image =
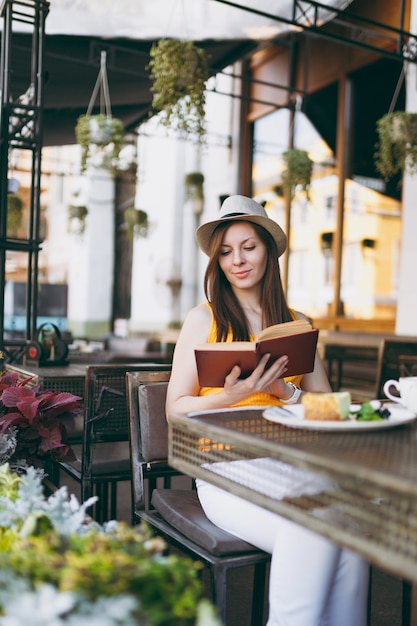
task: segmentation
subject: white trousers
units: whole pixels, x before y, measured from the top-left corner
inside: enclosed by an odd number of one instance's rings
[[[198,495],[206,515],[213,523],[272,555],[269,591],[269,618],[266,626],[365,626],[366,622],[369,569],[368,564],[359,556],[304,528],[250,502],[203,481],[197,480]]]

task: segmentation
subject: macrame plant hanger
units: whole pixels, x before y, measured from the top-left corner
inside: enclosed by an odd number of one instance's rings
[[[92,94],[87,110],[86,115],[91,115],[96,100],[99,93],[100,93],[100,114],[105,114],[109,120],[112,116],[111,112],[110,97],[107,75],[106,62],[106,58],[107,54],[106,51],[101,51],[100,65],[100,69]]]

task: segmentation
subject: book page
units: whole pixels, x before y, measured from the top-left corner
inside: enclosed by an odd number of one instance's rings
[[[259,333],[257,337],[257,341],[269,338],[276,337],[284,335],[292,334],[296,334],[307,331],[312,329],[311,325],[306,319],[300,319],[278,324],[268,327],[264,329]]]
[[[255,351],[256,347],[255,342],[243,341],[238,341],[234,342],[221,342],[198,344],[195,346],[195,350],[200,351],[200,350],[221,351],[221,352],[228,351],[246,351],[250,350]]]

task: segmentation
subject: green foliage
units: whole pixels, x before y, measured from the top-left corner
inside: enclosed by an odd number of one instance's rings
[[[124,223],[128,237],[132,239],[136,236],[146,238],[149,228],[149,224],[148,215],[145,211],[141,209],[137,209],[133,206],[127,208],[124,212]]]
[[[8,194],[7,199],[7,234],[10,236],[17,236],[20,227],[22,223],[23,213],[23,201],[18,195],[12,194]]]
[[[203,184],[204,186],[204,175],[199,172],[192,172],[185,175],[185,196],[186,200],[195,199],[199,199],[204,200]]]
[[[17,499],[18,495],[19,486],[21,479],[19,475],[10,471],[9,465],[7,463],[0,466],[0,498],[5,498],[14,501]]]
[[[119,155],[124,143],[125,135],[125,129],[123,123],[119,119],[103,114],[97,115],[83,115],[79,117],[75,129],[77,142],[81,147],[81,171],[85,171],[89,161],[114,173],[119,170],[118,165]]]
[[[13,574],[28,580],[32,589],[42,583],[49,583],[61,591],[75,592],[91,602],[95,602],[101,597],[132,595],[140,600],[141,611],[147,617],[149,625],[180,625],[193,624],[196,616],[196,608],[201,596],[201,588],[197,573],[197,568],[191,560],[176,556],[162,557],[160,540],[152,537],[150,531],[145,528],[131,528],[121,523],[111,532],[100,532],[93,530],[83,536],[72,535],[64,538],[55,533],[46,533],[42,535],[16,539],[12,549],[3,554],[2,567],[9,569]]]
[[[202,589],[199,574],[200,566],[190,559],[175,555],[165,555],[166,545],[162,538],[156,537],[145,523],[134,527],[115,522],[100,526],[86,517],[85,510],[96,498],[80,506],[73,496],[69,499],[65,486],[47,498],[43,496],[42,473],[29,466],[25,475],[17,476],[11,472],[9,466],[0,466],[0,613],[16,626],[26,626],[31,607],[37,607],[36,624],[48,626],[88,624],[87,615],[93,622],[107,626],[190,626],[195,625],[220,626],[212,607],[202,599]]]
[[[417,171],[417,113],[411,113],[400,111],[385,115],[377,121],[377,125],[378,141],[376,145],[375,164],[378,171],[386,181],[398,174],[403,174],[407,172],[414,175]]]
[[[86,218],[88,214],[88,210],[86,206],[76,205],[70,205],[68,208],[68,218],[70,222],[74,219],[77,219],[79,224],[78,234],[82,234],[85,230],[85,226]]]
[[[148,67],[152,81],[153,101],[154,110],[162,113],[161,121],[163,125],[183,132],[188,135],[195,135],[201,142],[205,134],[205,125],[206,83],[209,77],[206,54],[204,50],[196,46],[190,41],[183,41],[175,39],[162,39],[153,44],[150,53],[151,58]]]
[[[308,193],[310,188],[313,166],[313,162],[306,151],[298,149],[292,149],[283,153],[285,168],[282,175],[282,186],[289,190],[290,196],[292,199],[293,197],[297,186],[301,186],[307,197],[309,197]]]

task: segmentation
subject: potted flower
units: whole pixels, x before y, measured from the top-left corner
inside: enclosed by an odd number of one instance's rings
[[[376,147],[375,164],[378,171],[386,181],[397,174],[401,175],[406,172],[414,175],[417,171],[417,113],[410,113],[403,111],[397,111],[385,115],[377,121],[377,125],[378,141]]]
[[[74,496],[68,497],[67,487],[62,487],[47,498],[43,495],[42,474],[30,466],[22,475],[13,474],[7,464],[0,467],[0,544],[2,555],[0,570],[0,612],[2,619],[15,626],[26,626],[29,615],[33,615],[34,623],[49,626],[103,624],[110,626],[220,626],[211,604],[202,598],[202,589],[197,566],[191,559],[175,555],[165,556],[166,544],[161,538],[153,536],[146,524],[130,528],[124,523],[111,522],[102,527],[86,516],[86,510],[97,498],[93,498],[80,505]]]
[[[131,206],[124,210],[124,226],[126,230],[128,236],[131,240],[136,236],[146,238],[149,228],[149,224],[148,215],[145,210],[139,209]]]
[[[285,168],[282,174],[282,184],[283,188],[288,189],[290,194],[291,200],[294,196],[296,187],[300,185],[308,199],[313,167],[313,162],[306,151],[298,149],[292,149],[283,153],[283,157]]]
[[[88,163],[92,163],[98,167],[102,167],[113,172],[118,172],[118,161],[120,153],[123,147],[125,136],[125,131],[123,123],[119,119],[107,114],[98,114],[96,115],[83,115],[78,118],[77,124],[75,130],[77,142],[81,147],[81,171],[85,171]]]
[[[176,39],[162,39],[153,44],[150,53],[150,62],[148,67],[152,84],[154,110],[161,113],[161,121],[163,125],[183,132],[187,135],[195,135],[201,142],[205,134],[205,124],[206,82],[209,77],[206,54],[204,50],[198,47],[191,41],[184,41]]]
[[[67,392],[53,392],[49,390],[40,390],[39,386],[27,387],[28,380],[18,383],[18,372],[3,373],[0,379],[0,446],[3,450],[3,462],[5,453],[8,449],[11,455],[7,458],[12,462],[26,461],[37,465],[44,460],[51,458],[58,460],[75,460],[75,455],[67,440],[66,424],[70,425],[76,414],[82,413],[83,407],[79,397]],[[14,441],[12,446],[10,440]]]

